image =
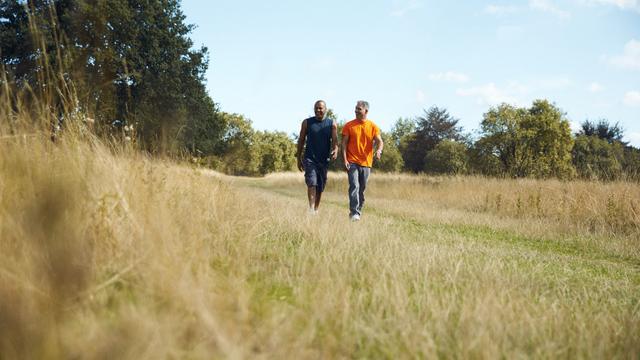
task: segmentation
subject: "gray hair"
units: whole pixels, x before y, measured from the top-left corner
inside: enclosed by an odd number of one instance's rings
[[[369,109],[369,104],[368,102],[363,100],[359,100],[356,105],[360,105],[364,107],[364,109],[368,111]]]

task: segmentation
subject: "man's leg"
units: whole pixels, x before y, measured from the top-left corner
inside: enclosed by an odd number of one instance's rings
[[[307,190],[308,200],[309,207],[308,208],[310,213],[315,212],[316,195],[318,186],[318,175],[317,170],[314,163],[309,159],[305,158],[303,163],[305,172],[305,182],[307,186]]]
[[[317,213],[319,207],[322,195],[327,182],[327,177],[328,167],[326,166],[316,165],[316,175],[317,183],[315,197],[315,205],[314,209]]]
[[[308,186],[308,195],[309,209],[313,210],[316,206],[314,205],[319,202],[319,198],[315,195],[317,194],[316,190],[316,186]]]
[[[322,199],[322,194],[324,191],[324,187],[327,186],[327,173],[329,169],[327,165],[318,165],[316,175],[317,173],[318,186],[316,186],[316,205],[315,209],[317,213],[320,203],[320,199]]]
[[[320,189],[317,189],[315,195],[315,208],[313,208],[317,211],[319,207],[322,194],[323,193],[318,190]]]
[[[358,205],[359,203],[359,191],[358,170],[358,166],[354,164],[351,164],[348,171],[349,191],[349,202],[350,216],[359,215]]]
[[[364,195],[371,169],[368,167],[359,167],[358,172],[359,192],[359,196],[358,213],[360,215],[365,202],[365,195]]]

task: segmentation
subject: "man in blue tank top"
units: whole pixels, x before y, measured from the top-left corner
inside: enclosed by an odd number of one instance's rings
[[[319,206],[322,193],[326,184],[328,166],[330,159],[335,160],[338,154],[337,123],[331,119],[325,117],[327,112],[326,103],[322,100],[318,100],[314,105],[314,110],[315,116],[303,120],[297,146],[297,165],[299,170],[305,172],[305,182],[308,188],[309,214],[316,214]]]

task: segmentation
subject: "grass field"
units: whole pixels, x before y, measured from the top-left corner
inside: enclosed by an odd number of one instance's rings
[[[318,216],[306,215],[306,191],[301,174],[276,174],[257,179],[227,177],[208,170],[148,158],[127,149],[109,148],[96,142],[17,139],[0,142],[0,358],[394,358],[640,358],[640,186],[635,183],[564,182],[552,180],[505,180],[474,177],[446,178],[372,173],[363,220],[356,224],[348,221],[346,175],[332,173]]]

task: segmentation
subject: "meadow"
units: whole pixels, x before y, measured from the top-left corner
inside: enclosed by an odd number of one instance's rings
[[[150,157],[120,145],[107,145],[93,138],[71,137],[55,142],[36,136],[2,139],[0,148],[0,358],[531,358],[638,358],[640,354],[640,187],[637,183],[494,179],[478,177],[441,177],[372,173],[362,222],[348,222],[346,176],[332,173],[318,216],[306,214],[306,192],[301,173],[275,174],[262,178],[229,177],[203,168]]]

